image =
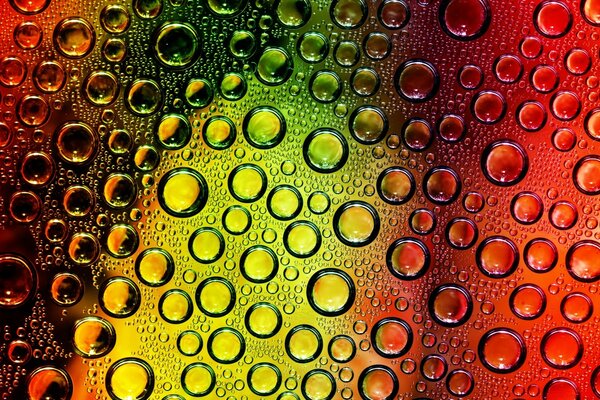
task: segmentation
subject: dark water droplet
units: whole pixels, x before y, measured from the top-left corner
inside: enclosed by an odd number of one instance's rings
[[[468,321],[471,315],[473,306],[471,296],[467,290],[461,286],[453,284],[446,284],[436,287],[431,293],[428,304],[430,316],[439,324],[446,327],[460,326]]]
[[[297,46],[297,52],[302,60],[308,63],[320,63],[327,57],[329,50],[329,40],[320,32],[311,31],[305,33],[298,39]]]
[[[147,79],[136,79],[130,86],[127,91],[125,103],[134,114],[140,116],[148,116],[156,113],[162,104],[163,98],[162,90],[158,83],[153,80]]]
[[[459,83],[464,89],[471,90],[477,89],[483,82],[483,73],[480,67],[470,64],[462,66],[458,74],[458,79]]]
[[[411,150],[417,152],[424,151],[430,146],[433,139],[433,131],[431,125],[426,120],[419,118],[411,118],[406,121],[402,128],[402,138],[405,145]]]
[[[26,50],[31,50],[37,48],[41,44],[43,36],[43,31],[41,26],[35,22],[31,21],[23,21],[15,27],[13,34],[13,38],[15,42],[21,49]]]
[[[27,72],[27,68],[25,63],[20,57],[14,56],[7,56],[0,59],[0,85],[7,87],[15,87],[21,85],[24,81],[26,77]]]
[[[476,39],[483,35],[487,30],[491,21],[491,11],[486,0],[445,0],[440,4],[439,13],[439,21],[444,31],[452,38],[463,41],[467,41]]]
[[[462,140],[466,133],[467,129],[464,121],[462,117],[458,115],[452,114],[446,114],[439,119],[437,123],[437,130],[439,135],[441,139],[449,143],[457,142]]]
[[[417,59],[413,59],[405,62],[400,65],[395,73],[394,82],[396,90],[401,97],[405,100],[414,103],[423,102],[428,100],[435,96],[439,88],[439,76],[437,70],[429,61]]]
[[[31,15],[38,14],[44,11],[50,4],[51,0],[9,0],[10,5],[17,11],[25,15]]]
[[[59,273],[53,277],[50,290],[52,300],[57,304],[63,307],[73,306],[81,300],[84,292],[84,284],[78,276],[71,273]]]
[[[153,50],[157,60],[167,67],[182,69],[191,66],[197,59],[200,53],[200,39],[195,29],[189,24],[177,22],[163,24],[156,32],[154,40]]]
[[[9,254],[2,254],[0,257],[0,308],[13,308],[21,306],[29,300],[35,293],[37,281],[35,272],[28,262],[23,258],[17,255]]]
[[[383,0],[378,9],[378,19],[381,25],[388,29],[401,29],[409,22],[411,15],[409,5],[403,0]]]
[[[293,59],[292,58],[287,51],[279,47],[268,47],[263,52],[258,61],[256,72],[257,78],[263,83],[267,85],[280,85],[289,79],[294,69]]]
[[[493,68],[494,73],[496,77],[500,82],[508,84],[518,82],[516,81],[520,80],[523,74],[523,65],[521,61],[517,56],[510,54],[505,54],[500,56],[495,60]]]
[[[285,26],[293,29],[302,27],[308,22],[312,14],[311,2],[308,0],[277,0],[274,6],[278,20]]]
[[[468,371],[461,369],[457,369],[449,373],[446,380],[446,387],[449,392],[454,395],[458,397],[464,397],[469,395],[473,390],[475,386],[475,381],[473,375]]]
[[[339,27],[343,29],[355,29],[361,26],[366,21],[368,14],[368,7],[364,0],[336,0],[330,4],[330,15],[333,22]]]
[[[90,73],[84,82],[83,87],[83,92],[87,100],[95,106],[102,107],[112,104],[117,98],[119,94],[120,85],[116,76],[110,72],[106,71],[95,71]]]

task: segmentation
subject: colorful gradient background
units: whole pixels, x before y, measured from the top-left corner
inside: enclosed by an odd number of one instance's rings
[[[276,398],[289,391],[303,399],[302,382],[311,370],[327,370],[335,379],[335,398],[367,398],[365,384],[358,379],[365,368],[375,365],[388,366],[398,384],[397,399],[591,399],[600,397],[600,383],[593,372],[599,365],[597,280],[600,276],[600,247],[592,247],[585,262],[592,279],[579,279],[568,271],[567,251],[582,240],[599,241],[598,219],[599,168],[588,177],[591,193],[580,191],[573,177],[579,159],[600,153],[586,118],[598,104],[599,28],[583,16],[584,7],[600,8],[598,0],[542,2],[567,9],[572,24],[564,24],[564,13],[541,22],[535,17],[540,1],[450,0],[468,22],[477,18],[477,11],[487,6],[491,20],[480,37],[460,40],[443,31],[440,11],[449,1],[392,0],[411,10],[405,25],[394,30],[383,26],[379,12],[381,1],[339,0],[351,11],[364,6],[364,20],[349,30],[334,24],[330,1],[310,0],[310,19],[297,29],[284,26],[277,14],[278,6],[269,0],[243,2],[239,13],[225,18],[209,10],[218,0],[154,0],[163,6],[158,17],[145,19],[136,14],[132,1],[50,1],[42,11],[28,14],[19,11],[19,1],[0,0],[0,75],[11,75],[4,58],[16,56],[23,60],[26,70],[22,84],[0,87],[0,200],[0,252],[20,254],[31,266],[37,278],[27,301],[15,307],[0,306],[0,392],[3,399],[46,399],[33,392],[30,374],[41,365],[63,369],[71,380],[72,399],[108,399],[107,370],[121,358],[134,357],[146,361],[153,371],[154,383],[149,399],[192,398],[182,387],[182,372],[191,363],[204,362],[213,368],[215,387],[205,398],[245,399]],[[172,216],[159,204],[159,183],[171,169],[189,166],[205,177],[208,197],[200,213],[184,218]],[[357,294],[351,307],[340,316],[322,316],[309,304],[308,279],[324,268],[340,269],[351,277]],[[197,61],[177,70],[159,63],[155,55],[155,32],[165,22],[186,22],[198,33],[200,52]],[[495,373],[484,365],[479,350],[485,333],[495,328],[509,328],[521,335],[526,353],[522,366],[507,373]],[[381,223],[374,242],[355,247],[344,244],[336,231],[336,212],[344,203],[357,200],[373,205]],[[338,170],[324,174],[309,167],[303,155],[305,138],[319,127],[339,130],[348,144],[348,161]],[[484,150],[488,144],[507,138],[519,144],[529,158],[523,180],[499,186],[485,176]],[[88,124],[98,136],[96,154],[88,165],[75,166],[58,157],[57,133],[63,122],[76,120]],[[472,315],[456,327],[441,326],[430,313],[429,298],[436,287],[450,282],[466,288],[472,301]],[[73,348],[74,324],[87,316],[99,316],[114,326],[115,348],[98,359],[79,356]],[[396,70],[408,60],[425,60],[435,67],[440,87],[427,101],[411,102],[398,95]],[[265,150],[252,145],[243,134],[243,118],[258,105],[277,108],[287,123],[281,143]],[[418,279],[401,279],[391,273],[385,256],[395,240],[408,237],[422,241],[430,252],[430,266]],[[484,275],[475,258],[483,240],[496,235],[508,238],[518,247],[518,267],[501,279]],[[138,310],[127,318],[111,318],[99,304],[99,288],[109,277],[128,277],[139,287]],[[58,51],[54,38],[56,25],[66,17],[83,17],[94,29],[95,43],[87,56],[69,59]],[[400,357],[385,358],[375,351],[371,333],[377,322],[390,316],[405,321],[412,329],[413,343]],[[236,306],[222,317],[204,315],[194,300],[197,287],[204,279],[215,276],[226,278],[235,288]],[[552,328],[568,328],[581,338],[582,360],[558,369],[544,360],[541,340]],[[147,248],[162,248],[174,258],[174,276],[161,287],[146,286],[134,272],[137,258]],[[260,166],[266,175],[266,194],[246,204],[235,199],[227,180],[235,166],[250,163]],[[271,248],[279,261],[278,273],[267,283],[252,283],[241,274],[240,258],[246,249],[259,244]],[[317,328],[322,338],[322,351],[309,363],[294,362],[285,351],[285,337],[292,328],[304,324]],[[360,143],[351,133],[352,113],[362,105],[378,106],[387,118],[388,130],[371,144]],[[387,167],[403,167],[414,176],[414,194],[396,206],[381,200],[377,179]],[[320,231],[321,246],[314,255],[301,259],[287,251],[284,232],[294,220],[311,221]],[[271,302],[282,314],[282,328],[272,337],[263,340],[250,334],[243,322],[248,309],[257,302]],[[245,351],[239,362],[221,364],[209,354],[209,336],[220,327],[232,327],[245,337]],[[426,173],[438,165],[452,168],[461,179],[460,194],[446,204],[434,204],[426,194]],[[140,78],[154,79],[160,87],[163,99],[157,111],[142,117],[131,112],[126,99],[131,83]],[[257,78],[260,57],[270,45],[287,50],[293,65],[288,80],[267,86]],[[223,235],[224,252],[216,261],[204,264],[193,259],[188,244],[192,233],[202,227],[213,227]],[[268,193],[281,183],[296,187],[303,200],[301,212],[289,222],[276,219],[268,210]],[[159,118],[172,112],[190,121],[190,141],[179,150],[161,148],[156,134]],[[545,310],[531,320],[518,317],[508,301],[516,286],[535,283],[544,292]],[[98,106],[88,101],[84,84],[93,71],[110,71],[118,80],[118,95],[113,104]],[[171,288],[188,292],[194,311],[187,321],[173,325],[160,316],[159,298]],[[118,172],[130,176],[135,183],[135,202],[119,210],[102,200],[107,175]],[[525,245],[534,238],[547,238],[557,249],[557,265],[543,273],[533,272],[525,263]],[[282,382],[275,393],[265,397],[252,392],[246,374],[258,362],[270,362],[281,371]],[[236,138],[231,147],[219,151],[207,145],[201,130],[212,116],[228,116],[236,127]],[[54,160],[54,173],[47,185],[30,185],[20,172],[26,153],[44,151]],[[70,271],[84,282],[83,298],[67,308],[52,301],[53,276]],[[136,231],[140,246],[123,258],[114,258],[105,249],[110,226],[126,223]],[[343,85],[340,96],[331,103],[321,103],[311,96],[310,78],[319,70],[335,71]],[[38,63],[54,59],[64,68],[66,85],[55,93],[43,94],[33,83]],[[507,112],[497,122],[485,124],[473,114],[477,94],[488,89],[502,94]],[[325,60],[310,65],[297,54],[300,35],[311,31],[323,33],[330,47]],[[92,211],[77,218],[65,212],[64,190],[75,183],[89,187],[95,199]],[[538,221],[521,224],[511,212],[511,200],[523,191],[536,192],[544,208]],[[476,242],[463,251],[448,244],[446,225],[455,217],[466,217],[476,225]],[[73,234],[89,232],[103,248],[94,263],[79,265],[69,257]],[[591,318],[581,323],[570,322],[560,310],[561,301],[572,292],[585,293],[594,305]],[[420,117],[431,126],[431,142],[416,152],[403,141],[405,121]],[[40,96],[48,107],[48,120],[31,127],[19,115],[18,104],[27,95]],[[231,205],[243,205],[252,215],[251,229],[239,236],[226,232],[222,217]],[[358,96],[352,88],[351,74],[359,67],[372,67],[380,77],[380,88],[371,96]],[[186,84],[193,78],[205,78],[212,86],[215,95],[206,107],[193,108],[185,100]],[[35,192],[42,208],[30,221],[19,221],[10,205],[14,192]],[[127,9],[131,23],[121,34],[108,33],[101,24],[101,10],[116,3]],[[40,25],[43,37],[38,47],[26,50],[15,44],[14,29],[26,20]],[[577,208],[578,219],[571,228],[558,229],[550,223],[551,206],[562,199]],[[255,35],[256,51],[248,58],[237,58],[227,49],[235,30],[247,30]],[[342,333],[353,338],[357,353],[348,362],[336,362],[327,351],[331,338]],[[227,100],[218,89],[224,74],[237,71],[247,83],[247,92],[240,100]],[[572,92],[581,108],[567,121],[551,113],[553,95],[560,91]],[[466,134],[450,143],[440,137],[437,121],[448,113],[463,119]],[[420,236],[410,229],[411,212],[422,207],[432,211],[437,222],[432,233]],[[140,171],[134,164],[135,149],[145,144],[157,148],[161,163],[153,171]],[[381,32],[389,39],[390,49],[380,60],[367,57],[364,40],[371,32]],[[527,131],[519,122],[519,110],[524,101],[537,101],[544,111],[525,118],[545,117],[536,131]],[[336,62],[334,48],[340,41],[353,41],[360,49],[359,62],[348,68]],[[531,74],[542,64],[555,70],[558,85],[546,94],[535,89]],[[195,357],[179,353],[176,338],[185,330],[198,331],[204,343]],[[465,369],[472,375],[472,392],[461,397],[448,391],[448,374]],[[522,69],[510,83],[500,81],[495,62],[502,55],[513,55]],[[438,381],[429,380],[420,369],[425,356],[438,355],[447,367]],[[109,150],[108,139],[117,128],[128,131],[133,144],[127,152],[117,155]],[[462,87],[458,75],[467,63],[480,67],[483,81],[474,90]],[[111,63],[102,51],[107,40],[119,38],[127,45],[124,60]],[[579,74],[570,73],[566,57],[575,48],[588,54],[591,65]],[[69,230],[63,241],[50,242],[44,232],[51,219],[64,220]],[[558,128],[569,128],[575,136],[573,148],[559,152],[551,139]],[[30,360],[16,363],[8,351],[15,339],[30,343]],[[309,195],[325,191],[332,204],[320,215],[309,207]],[[467,212],[463,199],[468,192],[478,192],[483,198],[482,210]],[[16,280],[7,267],[0,267],[0,281],[5,297]],[[533,56],[522,48],[523,38],[536,38],[541,50]],[[560,37],[546,37],[540,22],[558,31],[565,26]],[[502,173],[510,175],[515,159],[507,155]],[[567,356],[575,350],[566,343],[556,351]],[[276,240],[265,242],[265,232],[276,235]],[[564,386],[551,386],[559,377]],[[386,398],[385,384],[378,398]]]

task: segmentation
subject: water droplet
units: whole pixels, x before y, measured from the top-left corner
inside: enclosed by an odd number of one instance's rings
[[[173,324],[180,324],[188,320],[192,316],[193,310],[193,304],[188,294],[182,290],[176,289],[171,289],[162,295],[158,303],[158,310],[161,317],[167,322]]]
[[[107,280],[101,285],[98,296],[100,307],[110,316],[116,318],[124,318],[133,315],[139,307],[141,302],[141,296],[140,291],[136,284],[131,279],[124,277],[112,277]]]
[[[381,25],[388,29],[401,29],[409,22],[411,15],[409,5],[403,0],[384,0],[380,5],[378,9],[378,19]]]
[[[560,305],[561,315],[568,321],[574,323],[583,323],[591,318],[593,311],[593,302],[589,296],[580,292],[573,292],[575,293],[570,293],[563,298]]]
[[[446,327],[450,327],[459,326],[467,322],[471,315],[473,306],[471,297],[468,291],[461,286],[453,284],[445,284],[439,286],[432,291],[429,300],[429,312],[432,318],[439,324]]]
[[[54,400],[67,400],[71,398],[73,388],[73,384],[69,375],[66,371],[52,366],[43,366],[34,370],[29,376],[27,382],[27,391],[28,397],[32,400],[44,400],[51,398]]]
[[[349,246],[356,247],[366,246],[376,238],[379,232],[380,224],[379,216],[374,207],[367,203],[362,201],[351,201],[340,206],[334,215],[333,224],[336,235],[341,242]]]
[[[505,100],[501,93],[492,90],[488,90],[477,93],[473,98],[471,102],[471,111],[472,113],[478,121],[484,124],[496,124],[505,117],[507,105]]]
[[[202,210],[206,202],[208,195],[208,189],[207,184],[203,176],[195,170],[185,167],[170,170],[161,180],[158,187],[158,200],[163,210],[169,214],[178,217],[187,217],[195,215]]]
[[[374,350],[381,356],[387,358],[396,358],[400,357],[408,352],[412,346],[413,338],[412,330],[406,322],[398,318],[389,317],[379,320],[373,327],[371,331],[371,340]]]
[[[546,296],[544,291],[539,286],[532,284],[523,284],[514,289],[510,296],[509,303],[513,313],[520,318],[528,320],[537,318],[543,314],[546,308]]]
[[[280,312],[277,307],[269,303],[264,302],[260,302],[252,305],[246,313],[245,322],[246,327],[252,335],[262,339],[273,337],[281,329],[282,323],[282,317]]]
[[[130,14],[124,6],[116,4],[110,4],[103,8],[100,14],[100,22],[104,30],[109,33],[116,34],[124,33],[130,27],[131,19]]]
[[[579,335],[574,331],[568,328],[556,328],[547,332],[542,339],[540,349],[542,357],[546,363],[552,367],[559,369],[564,369],[571,368],[579,362],[583,354],[583,344]]]
[[[600,245],[596,241],[588,240],[582,240],[570,247],[566,255],[566,266],[567,270],[572,277],[580,281],[587,282],[593,282],[600,279],[600,265],[596,262],[600,256]]]
[[[456,200],[460,194],[462,185],[459,176],[453,169],[443,166],[431,168],[425,175],[423,179],[423,190],[425,195],[432,203],[444,205],[445,204],[449,204]]]
[[[306,137],[303,147],[303,152],[304,158],[309,167],[318,172],[325,173],[331,173],[343,167],[347,160],[349,151],[347,142],[343,135],[335,130],[326,128],[316,130],[312,132]]]
[[[73,336],[72,340],[74,349],[81,356],[87,358],[96,358],[101,357],[109,353],[114,346],[116,339],[116,333],[113,326],[107,320],[93,316],[83,318],[77,321],[73,329]]]
[[[489,181],[499,186],[509,186],[514,185],[521,181],[525,176],[527,172],[529,164],[527,154],[519,143],[509,140],[500,140],[491,143],[484,149],[481,163],[484,174]]]
[[[361,26],[366,21],[368,14],[368,8],[364,0],[336,0],[330,4],[330,15],[333,22],[339,27],[343,29],[355,29]]]
[[[275,218],[281,220],[289,220],[295,218],[300,212],[302,208],[302,198],[300,192],[292,186],[288,185],[279,185],[271,190],[267,198],[267,208],[270,214]]]
[[[311,2],[308,0],[277,0],[274,6],[276,12],[276,16],[280,23],[289,28],[295,29],[301,27],[307,23],[311,17],[312,11]]]
[[[600,194],[600,157],[593,155],[584,157],[578,161],[573,170],[573,180],[576,188],[583,193],[589,195],[594,196]]]
[[[264,363],[257,363],[250,368],[247,378],[249,389],[258,396],[268,396],[276,392],[279,388],[281,384],[282,378],[280,370],[274,365],[270,363],[262,362]]]
[[[176,22],[169,22],[159,27],[155,34],[153,50],[157,60],[167,67],[181,69],[189,67],[196,61],[200,53],[200,39],[195,29],[190,25],[186,23]]]
[[[517,247],[512,240],[502,236],[492,236],[487,238],[479,244],[476,253],[476,259],[477,265],[482,273],[491,278],[503,278],[512,274],[518,266],[519,260],[519,255]]]
[[[329,372],[322,369],[313,369],[304,376],[301,386],[302,393],[305,398],[309,400],[331,400],[336,392],[336,385],[335,380]]]
[[[280,85],[289,79],[294,69],[293,60],[285,49],[278,47],[268,47],[263,52],[258,61],[256,72],[257,78],[266,85]]]
[[[35,271],[25,259],[17,255],[9,254],[2,254],[0,257],[0,308],[13,308],[22,306],[33,296],[36,291],[37,281]]]
[[[84,284],[78,276],[71,273],[64,272],[66,273],[59,273],[53,277],[50,289],[51,299],[57,304],[64,307],[72,306],[78,303],[82,298],[84,291]]]
[[[355,294],[355,287],[353,282],[349,275],[339,270],[330,268],[320,270],[311,277],[307,285],[307,299],[312,308],[319,314],[330,317],[344,314],[351,308],[354,302]]]
[[[41,44],[43,36],[43,31],[41,26],[37,23],[33,21],[23,21],[16,26],[13,33],[13,38],[15,42],[21,49],[26,50],[31,50],[37,48]]]
[[[397,378],[393,371],[389,367],[382,365],[371,365],[363,370],[358,380],[358,389],[361,397],[368,400],[387,399],[391,399],[395,397],[399,389],[399,383]]]
[[[278,262],[277,257],[271,248],[261,245],[256,245],[249,248],[241,255],[240,262],[240,271],[244,277],[251,282],[256,283],[264,283],[274,278],[278,271]]]
[[[149,398],[153,391],[154,387],[154,376],[153,371],[149,364],[138,358],[129,357],[123,358],[117,361],[110,366],[106,374],[106,388],[109,395],[116,400],[126,400],[130,399],[145,400]]]
[[[260,149],[267,149],[275,147],[284,139],[286,132],[286,123],[284,118],[280,111],[273,107],[267,106],[260,106],[254,108],[245,115],[242,128],[245,139],[253,146]]]
[[[477,39],[484,34],[487,30],[491,21],[491,10],[486,0],[445,0],[440,4],[439,13],[439,21],[444,31],[451,37],[457,40],[466,41]]]
[[[423,102],[428,100],[435,96],[439,88],[439,76],[437,70],[429,61],[418,59],[412,59],[401,64],[396,71],[394,79],[395,88],[399,95],[406,101],[414,103]]]
[[[535,27],[540,34],[552,39],[561,37],[567,34],[571,28],[573,22],[571,12],[568,6],[562,2],[551,0],[545,0],[539,3],[534,11],[533,21]]]
[[[246,347],[245,341],[241,333],[234,329],[230,328],[217,328],[210,336],[208,340],[207,347],[209,355],[214,361],[225,364],[232,364],[239,360],[244,354]]]
[[[53,39],[56,50],[65,57],[76,59],[82,58],[91,53],[94,48],[96,36],[93,26],[85,19],[78,17],[69,17],[60,21],[55,27],[53,35]]]
[[[527,351],[525,344],[521,336],[513,330],[508,328],[495,328],[485,333],[481,339],[478,348],[479,356],[484,366],[493,372],[498,373],[509,373],[518,370],[523,364],[525,360]]]
[[[141,282],[148,286],[154,287],[161,286],[167,283],[173,276],[175,267],[173,257],[166,251],[159,248],[148,248],[141,253],[137,258],[135,267],[136,275]]]
[[[220,317],[229,313],[235,305],[236,296],[234,287],[230,282],[223,278],[217,277],[211,277],[203,281],[199,284],[195,294],[196,298],[196,302],[200,310],[207,315],[213,317]]]

